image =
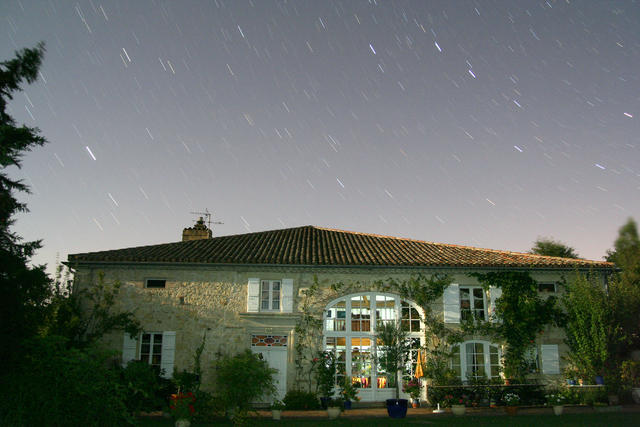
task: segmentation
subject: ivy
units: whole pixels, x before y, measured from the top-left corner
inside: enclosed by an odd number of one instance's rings
[[[468,333],[480,333],[493,337],[505,344],[504,365],[505,377],[521,380],[527,375],[527,351],[535,342],[537,335],[549,325],[561,326],[563,322],[563,316],[557,304],[557,298],[553,296],[543,299],[538,296],[538,284],[527,272],[491,272],[489,273],[471,273],[470,276],[476,278],[486,291],[491,287],[499,288],[503,291],[501,296],[496,302],[494,315],[496,322],[486,322],[480,319],[464,322],[462,329]]]

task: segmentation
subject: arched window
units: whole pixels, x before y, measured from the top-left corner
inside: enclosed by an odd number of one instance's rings
[[[411,302],[403,300],[397,295],[382,293],[368,292],[346,296],[331,302],[324,311],[324,341],[325,349],[335,352],[338,366],[335,384],[342,385],[347,378],[359,389],[359,396],[364,400],[380,400],[393,397],[395,385],[395,373],[387,373],[375,365],[376,355],[380,355],[375,338],[377,322],[400,322],[401,327],[407,332],[411,350],[410,358],[406,368],[408,375],[413,375],[417,353],[423,338],[423,328],[419,308]]]
[[[498,345],[485,341],[467,341],[454,346],[452,350],[452,357],[451,366],[459,378],[464,381],[473,379],[484,378],[495,378],[499,377],[500,365],[500,351]]]

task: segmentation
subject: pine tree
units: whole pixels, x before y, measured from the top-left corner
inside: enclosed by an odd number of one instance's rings
[[[0,288],[2,295],[0,302],[0,363],[7,370],[7,363],[17,360],[20,354],[20,344],[23,339],[36,334],[45,316],[46,303],[51,294],[51,283],[42,266],[29,266],[30,258],[41,245],[41,241],[25,242],[11,230],[15,214],[28,211],[26,205],[16,199],[16,192],[28,193],[30,189],[20,180],[14,180],[7,175],[7,168],[12,166],[20,168],[22,155],[35,147],[43,145],[46,141],[37,128],[17,125],[15,120],[7,113],[8,102],[13,98],[13,94],[22,90],[23,82],[32,83],[36,80],[45,50],[41,42],[34,48],[17,51],[14,58],[0,63]]]

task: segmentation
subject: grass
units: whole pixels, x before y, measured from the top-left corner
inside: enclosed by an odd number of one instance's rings
[[[382,417],[370,418],[340,418],[334,421],[322,419],[283,419],[277,422],[267,418],[249,418],[247,425],[252,426],[261,426],[265,425],[280,426],[362,426],[370,427],[374,423],[376,427],[405,425],[409,426],[418,425],[457,427],[479,427],[486,426],[497,427],[542,426],[546,427],[563,426],[587,427],[592,426],[627,426],[640,425],[640,413],[590,413],[586,414],[571,414],[559,416],[550,415],[486,416],[476,416],[468,415],[461,417],[455,417],[447,415],[437,416],[414,417],[397,420]],[[146,427],[174,426],[174,421],[165,419],[143,419],[139,425]],[[231,421],[219,419],[215,423],[207,424],[192,423],[192,427],[201,427],[217,425],[232,425]]]

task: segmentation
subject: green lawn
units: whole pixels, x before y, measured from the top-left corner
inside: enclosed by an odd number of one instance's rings
[[[395,420],[388,418],[375,417],[358,419],[348,418],[341,418],[334,421],[319,419],[299,419],[275,421],[265,418],[250,418],[248,425],[255,426],[271,425],[276,426],[364,426],[371,427],[373,423],[376,427],[406,425],[423,425],[461,427],[475,427],[490,426],[494,427],[542,426],[547,427],[574,426],[578,427],[589,426],[605,426],[609,427],[628,426],[640,426],[640,413],[592,413],[588,414],[574,414],[558,416],[550,415],[484,416],[471,416],[455,417],[446,415],[434,417],[434,416],[417,417]],[[174,421],[163,419],[143,419],[139,425],[149,427],[172,426]],[[193,427],[202,427],[216,425],[233,425],[229,421],[220,419],[213,424],[192,424]]]

